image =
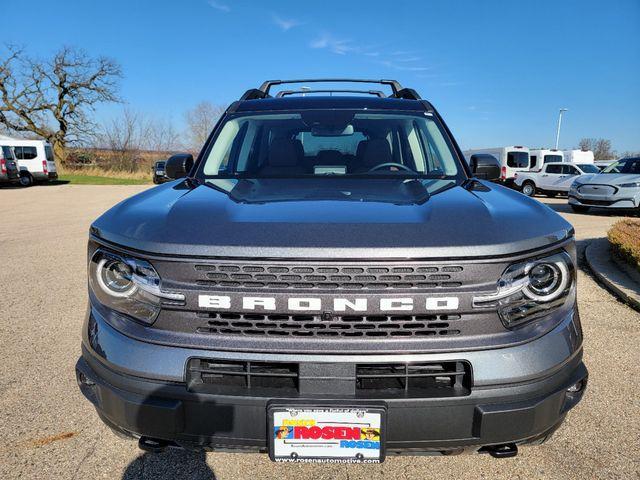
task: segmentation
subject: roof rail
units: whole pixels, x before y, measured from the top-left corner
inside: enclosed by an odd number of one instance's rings
[[[414,89],[408,88],[404,88],[397,80],[383,79],[378,80],[372,79],[333,78],[321,78],[317,79],[302,79],[280,80],[267,80],[257,89],[250,89],[245,92],[240,99],[241,101],[265,98],[270,98],[269,92],[272,86],[276,85],[302,83],[373,83],[390,86],[392,90],[392,94],[388,98],[398,98],[416,100],[421,100],[420,95]]]
[[[284,90],[277,93],[276,97],[279,98],[286,96],[298,94],[315,93],[360,93],[377,96],[377,97],[384,98],[386,97],[382,91],[376,90],[366,90],[344,89],[301,89],[299,90]]]
[[[275,85],[298,83],[372,83],[376,83],[390,86],[394,95],[403,88],[397,80],[387,80],[383,79],[379,80],[367,79],[333,78],[324,78],[322,79],[303,79],[281,80],[269,80],[264,82],[259,88],[260,91],[264,92],[265,96],[269,94],[270,88]]]

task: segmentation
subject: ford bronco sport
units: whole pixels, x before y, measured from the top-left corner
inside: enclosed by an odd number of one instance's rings
[[[91,225],[88,249],[89,302],[76,374],[81,391],[94,405],[101,419],[118,434],[136,438],[141,449],[158,452],[167,447],[264,452],[279,462],[381,462],[387,455],[483,452],[499,458],[516,455],[519,445],[541,443],[550,437],[586,391],[587,371],[582,361],[582,334],[576,300],[576,254],[573,228],[547,206],[489,181],[501,174],[492,156],[477,156],[468,167],[454,138],[435,108],[414,91],[390,80],[374,81],[392,90],[389,97],[377,90],[285,90],[270,96],[271,87],[286,83],[310,83],[322,80],[275,81],[248,91],[225,111],[196,160],[184,153],[168,159],[165,173],[175,180],[143,192],[116,205]]]

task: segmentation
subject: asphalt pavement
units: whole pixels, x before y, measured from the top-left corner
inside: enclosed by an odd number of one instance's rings
[[[583,402],[569,414],[566,422],[550,442],[542,446],[521,448],[518,458],[499,460],[481,454],[450,457],[390,457],[381,465],[310,465],[274,464],[261,454],[197,453],[174,450],[153,456],[139,451],[136,442],[115,437],[100,421],[90,403],[81,396],[75,381],[74,366],[80,352],[80,330],[87,302],[86,283],[86,241],[90,222],[113,204],[148,187],[142,186],[87,186],[59,185],[0,189],[0,479],[70,479],[74,478],[109,479],[264,479],[268,478],[347,479],[397,478],[428,479],[464,478],[545,479],[640,478],[640,402],[638,394],[640,355],[640,315],[604,290],[582,266],[579,272],[578,298],[585,337],[585,361],[590,371],[589,387]],[[569,220],[575,227],[580,253],[591,239],[602,237],[619,216],[607,213],[580,215],[571,213],[564,199],[540,199]]]

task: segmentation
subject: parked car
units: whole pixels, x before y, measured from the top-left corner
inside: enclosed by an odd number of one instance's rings
[[[530,149],[529,156],[530,154],[530,171],[537,171],[541,170],[544,164],[552,162],[560,162],[564,161],[564,157],[563,152],[558,150],[552,149]]]
[[[596,165],[597,166],[599,170],[603,170],[609,166],[617,161],[617,160],[613,159],[615,160],[598,160],[594,161],[594,165]]]
[[[0,138],[0,184],[14,184],[19,183],[19,172],[18,167],[13,156],[13,151],[9,146],[1,145],[2,142]]]
[[[47,182],[58,178],[53,150],[50,144],[45,141],[41,140],[5,139],[3,143],[11,146],[20,172],[20,183],[24,186],[29,186],[36,182]]]
[[[519,172],[529,171],[530,167],[529,148],[521,146],[508,146],[504,147],[466,150],[464,154],[469,163],[473,154],[486,154],[491,155],[498,160],[501,170],[499,181],[507,186],[512,187],[514,183],[515,174]]]
[[[191,154],[173,155],[164,167],[172,181],[120,202],[91,224],[88,248],[88,301],[76,376],[81,393],[96,407],[101,420],[118,433],[137,439],[140,448],[155,452],[170,447],[266,452],[277,462],[375,463],[397,454],[483,452],[499,458],[517,455],[519,445],[541,443],[550,437],[585,393],[588,373],[582,359],[582,332],[576,297],[576,250],[573,227],[557,213],[534,200],[490,181],[500,177],[500,164],[488,154],[476,156],[472,173],[449,129],[431,103],[393,80],[376,81],[392,90],[388,97],[378,91],[316,96],[307,91],[271,96],[274,85],[328,80],[269,81],[247,92],[224,112],[195,163]]]
[[[153,181],[154,184],[160,184],[170,180],[166,176],[165,167],[166,161],[156,161],[152,167],[152,171]]]
[[[534,172],[517,172],[515,179],[515,185],[520,189],[522,193],[528,196],[534,196],[537,192],[552,197],[560,193],[567,193],[575,179],[581,175],[598,173],[599,169],[594,165],[590,163],[551,162],[543,165],[542,170]]]
[[[636,209],[640,214],[640,157],[631,157],[622,159],[610,165],[600,172],[596,174],[577,178],[573,183],[569,192],[569,203],[574,211],[584,213],[593,207],[611,209]]]

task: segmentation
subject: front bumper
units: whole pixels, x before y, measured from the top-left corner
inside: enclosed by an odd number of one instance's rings
[[[580,328],[573,312],[549,333],[529,343],[502,349],[455,353],[395,355],[311,355],[255,354],[206,351],[148,344],[126,337],[112,328],[93,311],[94,329],[91,342],[84,336],[82,356],[75,367],[80,390],[94,405],[103,421],[116,431],[135,437],[144,436],[164,440],[183,447],[219,450],[236,449],[265,452],[267,448],[267,407],[272,402],[283,404],[311,403],[317,405],[332,404],[385,405],[387,409],[386,454],[414,453],[465,449],[475,451],[484,446],[543,441],[562,421],[567,412],[581,400],[586,385],[587,371],[582,361]],[[324,365],[390,361],[439,361],[462,358],[471,364],[473,371],[473,385],[468,395],[448,398],[394,397],[370,399],[341,394],[319,393],[340,391],[328,382],[316,393],[310,392],[289,398],[244,395],[223,395],[190,391],[185,382],[187,360],[195,356],[210,358],[228,358],[294,361],[316,365],[321,373]],[[569,387],[582,381],[582,387],[577,393],[566,392]]]
[[[570,191],[568,197],[569,204],[578,206],[615,209],[631,209],[640,207],[640,195],[632,196],[627,196],[619,194],[602,196],[588,195],[583,195],[575,191]]]

